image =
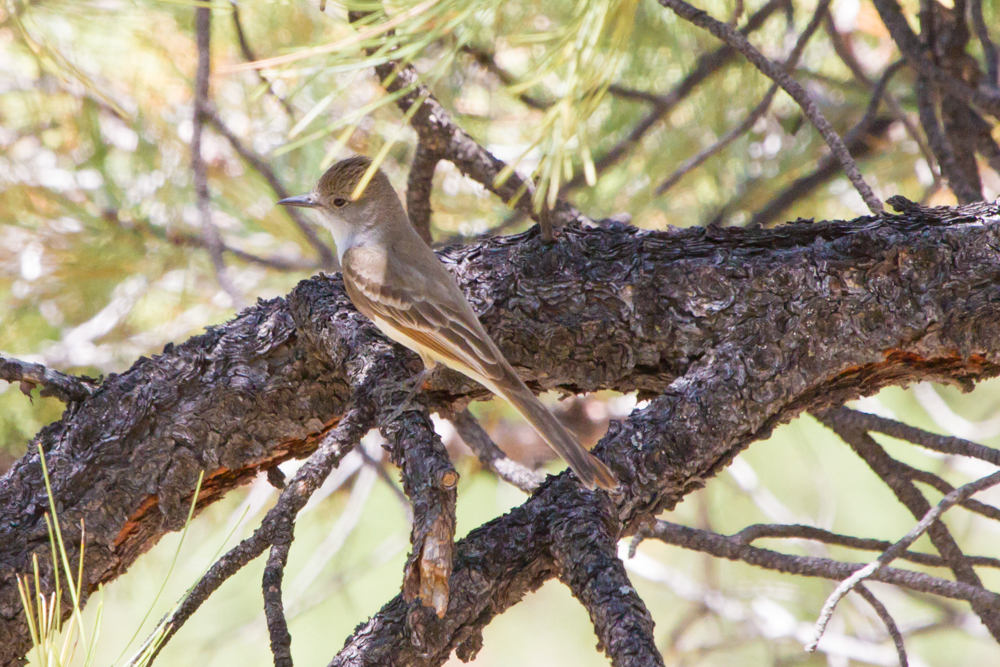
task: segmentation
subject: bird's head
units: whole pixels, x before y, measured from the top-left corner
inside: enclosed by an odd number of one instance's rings
[[[377,170],[362,192],[355,197],[355,190],[370,166],[372,161],[364,156],[355,156],[336,163],[327,170],[310,193],[280,200],[277,204],[317,209],[322,213],[321,219],[334,235],[339,247],[341,239],[355,234],[384,220],[390,215],[403,210],[389,180],[381,170]]]

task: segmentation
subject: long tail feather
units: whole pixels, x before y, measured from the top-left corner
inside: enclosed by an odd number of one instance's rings
[[[545,407],[531,391],[518,379],[516,384],[502,392],[492,387],[493,391],[507,400],[553,449],[561,457],[566,461],[578,477],[588,488],[593,489],[595,485],[607,490],[614,490],[617,486],[617,479],[607,466],[585,449]]]

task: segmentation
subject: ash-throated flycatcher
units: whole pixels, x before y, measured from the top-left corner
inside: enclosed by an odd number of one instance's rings
[[[578,443],[518,377],[484,329],[450,273],[412,227],[399,198],[387,178],[379,169],[357,201],[351,195],[372,161],[359,155],[334,164],[321,178],[312,193],[280,200],[278,204],[318,209],[322,223],[333,233],[347,293],[358,310],[372,320],[385,335],[418,353],[428,371],[439,362],[463,374],[507,400],[567,463],[586,486],[613,489],[618,485],[611,471]]]

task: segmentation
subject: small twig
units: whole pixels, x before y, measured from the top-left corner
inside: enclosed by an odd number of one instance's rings
[[[984,53],[985,58],[989,85],[1000,88],[1000,55],[996,46],[991,39],[983,17],[982,6],[982,0],[970,0],[970,7],[973,26]]]
[[[636,535],[636,540],[652,537],[669,544],[770,570],[791,574],[842,581],[864,567],[860,564],[843,562],[832,559],[809,556],[796,556],[748,545],[736,536],[726,536],[659,520],[654,525],[642,528]],[[871,579],[918,592],[967,601],[974,605],[993,606],[1000,605],[1000,596],[981,587],[936,577],[908,570],[885,567],[874,573]]]
[[[81,402],[92,395],[98,388],[100,382],[85,376],[74,376],[50,369],[44,365],[15,359],[0,355],[0,379],[11,383],[18,382],[21,392],[30,397],[31,390],[37,385],[43,386],[39,394],[43,397],[53,397],[69,404]]]
[[[677,183],[688,173],[699,166],[750,130],[760,118],[766,114],[779,88],[777,84],[772,84],[762,100],[745,118],[742,123],[728,132],[713,144],[687,160],[656,188],[656,195],[662,195]],[[788,73],[794,70],[807,44],[826,15],[831,0],[821,0],[809,23],[803,31],[783,66]],[[742,1],[738,7],[742,9]],[[731,20],[730,25],[735,23]]]
[[[436,166],[441,158],[440,154],[419,139],[410,169],[406,194],[408,215],[413,226],[424,241],[429,244],[433,241],[430,228],[432,212],[430,201],[433,188],[433,179]]]
[[[779,66],[761,54],[743,35],[692,6],[683,0],[659,0],[660,4],[671,9],[679,16],[708,31],[740,52],[763,73],[781,86],[798,104],[828,145],[849,179],[873,214],[879,214],[883,209],[882,202],[874,194],[861,175],[845,144],[807,93],[792,77]]]
[[[312,271],[320,267],[314,262],[274,256],[261,256],[230,246],[223,241],[223,251],[243,261],[279,271]],[[165,238],[173,244],[197,247],[205,247],[205,241],[203,237],[179,232],[169,233]]]
[[[249,45],[244,32],[241,19],[239,5],[237,0],[230,0],[234,27],[243,57],[248,62],[253,62],[259,59]],[[258,79],[265,88],[268,94],[277,100],[289,117],[293,118],[295,114],[293,109],[289,103],[274,90],[273,84],[268,78],[263,75],[261,69],[255,68],[254,69]]]
[[[408,499],[403,491],[389,474],[382,462],[376,459],[367,451],[363,445],[359,445],[357,449],[364,462],[364,464],[374,470],[379,479],[387,486],[400,503],[406,512],[408,521],[412,521],[412,509]]]
[[[289,525],[336,464],[347,454],[375,422],[369,392],[359,389],[355,394],[355,406],[348,409],[337,426],[323,438],[318,448],[299,469],[281,493],[276,504],[265,516],[260,525],[252,534],[214,563],[209,570],[186,595],[174,611],[161,623],[166,629],[163,639],[151,652],[147,667],[170,639],[212,593],[244,566],[262,554],[281,534],[283,524]]]
[[[941,177],[939,168],[935,157],[925,138],[916,125],[895,97],[886,90],[883,95],[893,117],[904,126],[909,137],[916,143],[930,170],[935,184],[940,184]],[[835,52],[840,59],[860,83],[874,91],[875,83],[868,76],[854,53],[851,43],[835,26],[832,15],[828,12],[825,26]]]
[[[274,541],[265,568],[262,581],[265,614],[270,638],[270,646],[275,667],[293,667],[291,654],[291,636],[289,632],[282,599],[282,580],[292,538],[293,526],[289,523]]]
[[[452,423],[465,444],[474,452],[484,466],[512,485],[529,494],[539,487],[546,475],[531,470],[510,458],[497,446],[467,408],[450,418]]]
[[[812,526],[792,524],[754,524],[743,529],[733,536],[748,544],[760,539],[774,538],[811,540],[827,544],[869,551],[883,551],[889,548],[893,543],[883,540],[843,535]],[[909,551],[903,551],[898,558],[929,567],[949,567],[948,563],[938,555]],[[966,556],[971,563],[977,566],[1000,568],[1000,559],[983,556]]]
[[[1000,466],[1000,450],[989,447],[961,438],[936,434],[894,420],[848,408],[842,407],[832,411],[836,413],[838,421],[860,429],[877,432],[921,446],[941,453],[976,458]]]
[[[880,570],[894,560],[928,530],[931,525],[947,510],[978,491],[1000,484],[1000,471],[988,476],[962,486],[945,496],[936,506],[929,510],[919,522],[901,539],[888,548],[873,562],[862,568],[840,583],[826,601],[815,625],[813,638],[804,649],[810,652],[814,651],[828,623],[837,604],[851,589]]]
[[[644,136],[704,81],[732,61],[736,54],[736,50],[729,46],[723,46],[713,52],[701,55],[698,59],[693,70],[667,94],[642,97],[654,105],[650,113],[631,130],[628,135],[595,161],[595,171],[600,174],[618,162],[641,141]],[[768,18],[779,9],[790,6],[789,0],[770,0],[762,8],[748,18],[747,24],[739,31],[744,35],[748,35],[762,27]],[[587,182],[582,174],[577,174],[561,188],[563,192],[569,192],[582,186]]]
[[[266,180],[278,199],[288,198],[292,195],[277,177],[272,168],[257,154],[243,143],[229,128],[213,108],[207,108],[205,112],[205,118],[230,144],[237,153],[256,171]],[[329,270],[339,268],[337,260],[330,248],[320,240],[314,229],[301,215],[295,207],[281,207],[290,217],[308,241],[318,253],[322,267]]]
[[[898,499],[915,518],[919,519],[933,508],[912,481],[917,477],[910,468],[890,457],[880,445],[864,430],[841,420],[838,412],[832,410],[813,413],[818,420],[832,430],[858,454],[875,474],[891,489]],[[982,587],[981,580],[965,556],[944,522],[932,522],[927,530],[931,542],[948,564],[958,581],[976,587]],[[998,607],[972,602],[973,609],[994,638],[1000,639],[1000,616],[997,612]],[[964,498],[962,502],[973,502]]]
[[[892,639],[896,649],[900,667],[908,667],[908,660],[902,635],[899,629],[891,615],[883,604],[863,585],[859,584],[854,590],[867,601],[885,625],[888,633]]]
[[[192,140],[191,145],[191,160],[194,179],[194,185],[204,241],[212,262],[216,277],[220,286],[229,296],[234,307],[238,310],[243,306],[243,299],[229,278],[222,255],[222,240],[212,220],[211,203],[206,169],[201,148],[206,110],[208,106],[209,85],[211,61],[210,50],[211,22],[211,9],[207,6],[198,6],[195,11],[195,24],[198,61],[196,74]]]

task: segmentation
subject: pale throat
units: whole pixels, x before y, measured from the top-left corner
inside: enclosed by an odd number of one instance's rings
[[[320,216],[322,224],[330,231],[335,243],[338,260],[342,265],[344,253],[354,246],[358,230],[340,219],[330,215],[324,211]]]

